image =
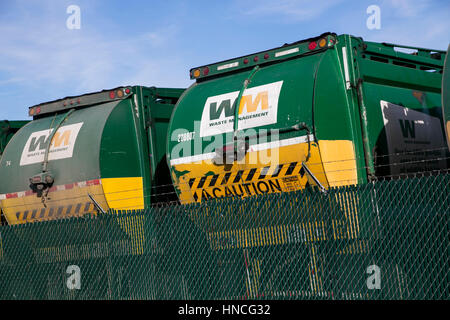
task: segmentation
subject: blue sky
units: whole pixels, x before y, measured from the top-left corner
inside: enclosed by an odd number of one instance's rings
[[[334,0],[308,0],[210,1],[196,0],[136,1],[92,0],[88,1],[40,0],[0,0],[0,28],[2,36],[0,47],[0,119],[28,119],[27,112],[29,106],[54,99],[107,89],[122,85],[141,85],[167,87],[187,87],[192,83],[188,74],[190,68],[279,46],[283,44],[319,35],[327,31],[352,34],[371,41],[387,42],[446,50],[450,40],[450,1],[438,0],[367,0],[356,1]],[[369,16],[365,11],[369,5],[378,5],[381,10],[381,29],[368,30],[366,23]],[[69,5],[78,5],[81,11],[81,29],[70,30],[65,26],[70,15],[65,12]]]

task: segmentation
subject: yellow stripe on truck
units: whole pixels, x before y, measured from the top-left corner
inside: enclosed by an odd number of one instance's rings
[[[74,186],[63,191],[58,188],[54,191],[50,191],[44,201],[34,193],[29,195],[1,200],[1,207],[9,225],[21,224],[28,222],[32,222],[82,216],[86,214],[96,214],[96,210],[88,195],[89,194],[95,199],[104,210],[109,210],[103,194],[102,186],[98,184],[96,185]]]
[[[180,192],[180,199],[182,203],[199,202],[213,198],[219,198],[231,196],[237,196],[244,197],[259,194],[277,192],[288,192],[303,189],[308,185],[315,185],[315,183],[302,167],[305,160],[309,169],[325,188],[337,186],[357,184],[356,160],[353,142],[348,140],[321,140],[317,143],[311,142],[310,147],[307,142],[272,148],[266,151],[248,151],[244,163],[234,163],[232,167],[227,170],[225,166],[215,166],[210,159],[205,160],[179,164],[174,165],[176,171],[185,173],[178,178],[174,176],[178,181],[177,187]],[[263,163],[248,160],[253,159],[260,159],[266,157],[270,159],[271,154],[277,155],[278,161],[274,163]],[[310,151],[310,156],[306,162],[308,151]]]
[[[356,184],[357,182],[356,160],[353,141],[348,140],[319,140],[319,149],[322,162],[327,178],[329,186],[332,187]]]
[[[142,177],[126,177],[124,178],[107,178],[101,179],[105,197],[108,204],[109,208],[120,210],[137,210],[144,209],[143,181]]]

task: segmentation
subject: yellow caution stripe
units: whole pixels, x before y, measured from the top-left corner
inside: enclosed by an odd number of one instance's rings
[[[258,194],[278,192],[287,192],[297,190],[308,186],[308,180],[306,176],[306,172],[299,161],[283,164],[258,168],[251,168],[243,170],[231,171],[194,178],[189,179],[188,183],[194,200],[198,202],[212,198],[218,198],[232,196],[239,196],[243,197]]]

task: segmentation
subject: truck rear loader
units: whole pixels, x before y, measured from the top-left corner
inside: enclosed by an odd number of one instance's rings
[[[0,196],[1,208],[8,223],[12,224],[84,215],[112,209],[124,210],[141,209],[149,206],[151,202],[162,201],[156,193],[156,185],[170,185],[170,179],[165,159],[165,148],[167,128],[174,105],[184,89],[171,89],[137,86],[130,86],[56,100],[31,107],[28,114],[34,119],[15,134],[6,148],[0,162]],[[164,200],[168,201],[167,197],[176,197],[173,192],[165,192]]]
[[[448,151],[446,146],[441,104],[441,87],[445,51],[434,50],[383,43],[369,42],[357,37],[327,33],[318,37],[300,41],[272,49],[192,69],[190,74],[195,83],[186,90],[176,105],[169,128],[167,153],[173,181],[181,201],[186,203],[230,196],[246,197],[250,195],[297,190],[314,185],[324,191],[330,187],[366,183],[380,178],[404,177],[420,173],[431,173],[448,168]]]

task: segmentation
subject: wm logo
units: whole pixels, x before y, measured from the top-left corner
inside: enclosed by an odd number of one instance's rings
[[[200,127],[200,137],[210,136],[234,131],[234,118],[237,110],[238,118],[238,130],[253,128],[273,124],[277,122],[278,104],[283,81],[275,82],[246,89],[244,92],[238,106],[237,99],[240,91],[236,91],[208,97],[206,101],[203,109]]]
[[[238,114],[241,115],[245,109],[247,113],[258,111],[258,106],[262,106],[259,110],[268,110],[268,91],[264,91],[259,93],[258,93],[254,100],[252,95],[248,95],[242,96],[240,103],[239,108]],[[219,106],[217,107],[218,102],[214,102],[210,103],[210,120],[215,120],[219,119],[223,112],[225,112],[225,117],[230,117],[234,116],[236,107],[237,97],[231,105],[231,99],[228,99],[221,101]]]
[[[21,166],[42,162],[44,159],[46,149],[49,148],[49,161],[67,158],[71,158],[77,137],[83,123],[79,123],[63,126],[58,129],[50,142],[50,138],[54,129],[43,130],[31,133],[24,147],[21,158],[20,163]]]
[[[66,130],[62,132],[60,130],[55,133],[51,143],[51,147],[55,147],[55,148],[63,146],[68,146],[70,142],[71,132],[72,134],[71,130]],[[48,146],[50,135],[42,135],[38,137],[33,137],[31,140],[28,151],[33,152],[37,150],[45,150]]]

